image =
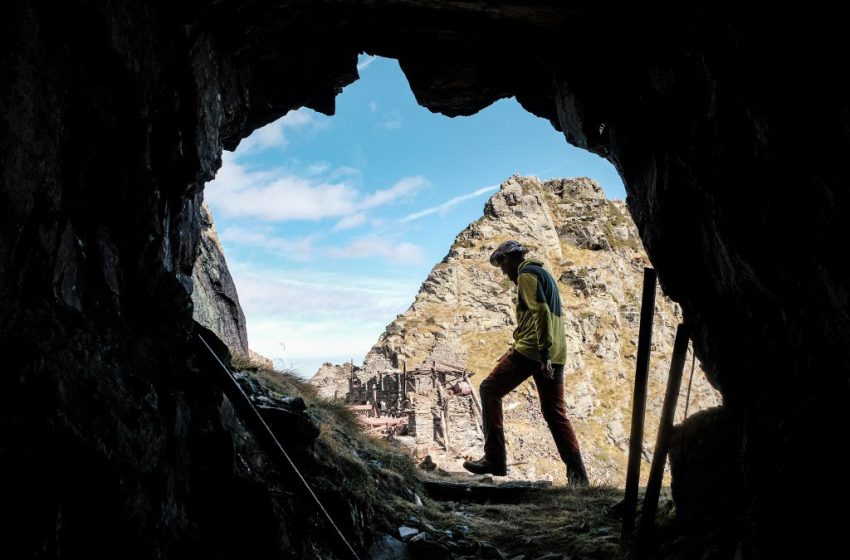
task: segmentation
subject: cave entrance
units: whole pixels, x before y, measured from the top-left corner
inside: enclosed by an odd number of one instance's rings
[[[588,176],[599,182],[609,198],[625,199],[623,184],[610,162],[565,143],[562,135],[546,121],[528,113],[512,99],[502,99],[473,116],[454,119],[430,112],[418,104],[396,60],[360,55],[358,66],[361,78],[345,88],[337,98],[335,116],[329,117],[303,107],[253,132],[233,151],[224,153],[222,167],[204,194],[212,211],[247,320],[251,349],[308,378],[325,362],[339,363],[364,357],[388,324],[412,303],[423,280],[449,250],[458,233],[482,216],[483,203],[513,174],[550,178]]]
[[[224,156],[223,166],[206,191],[246,315],[251,349],[304,378],[338,378],[325,391],[328,398],[354,399],[355,391],[366,391],[355,404],[389,408],[409,402],[406,394],[390,395],[387,386],[403,370],[428,369],[435,359],[472,371],[473,393],[509,344],[513,318],[511,283],[486,261],[496,244],[513,237],[529,245],[554,273],[562,294],[569,345],[567,406],[592,459],[595,480],[617,486],[624,481],[631,386],[626,380],[634,369],[643,266],[650,265],[625,205],[623,184],[610,162],[570,144],[545,120],[530,114],[511,98],[498,101],[473,116],[452,119],[421,108],[396,60],[361,54],[358,64],[360,79],[339,93],[332,118],[302,107],[257,130]],[[528,436],[508,438],[514,475],[526,479],[545,478],[564,484],[566,472],[541,418],[533,384],[528,381],[504,400],[511,431]],[[459,469],[458,457],[482,453],[474,415],[456,420],[448,413],[432,428],[437,435],[409,447],[420,459],[442,445],[438,460]],[[658,329],[660,360],[654,367],[647,445],[652,446],[666,371],[665,352],[669,353],[680,312],[671,301],[658,301],[665,326]],[[712,405],[718,397],[700,386],[692,411]],[[444,421],[458,433],[447,442],[441,438]],[[557,179],[585,176],[598,182]]]

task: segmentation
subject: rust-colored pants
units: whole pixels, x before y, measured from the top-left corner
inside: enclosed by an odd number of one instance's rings
[[[505,463],[506,457],[503,418],[502,398],[528,378],[533,375],[540,400],[541,410],[551,432],[560,456],[566,465],[570,458],[580,454],[579,444],[570,421],[567,417],[564,401],[563,365],[554,365],[555,372],[554,379],[547,379],[542,376],[539,362],[530,359],[513,350],[500,360],[490,374],[480,385],[480,391],[485,441],[485,454],[489,460],[498,463]]]

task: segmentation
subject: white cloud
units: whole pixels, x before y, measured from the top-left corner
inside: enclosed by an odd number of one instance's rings
[[[368,105],[371,112],[375,112],[377,109],[378,106],[376,101],[370,101]]]
[[[361,171],[356,168],[348,166],[340,166],[332,171],[328,176],[328,180],[335,180],[344,177],[358,177],[361,175]]]
[[[368,57],[360,60],[357,65],[357,71],[361,72],[368,68],[377,58],[377,56],[368,56]]]
[[[250,316],[263,316],[280,315],[299,320],[324,320],[344,317],[363,321],[372,320],[377,316],[398,314],[411,300],[416,290],[416,285],[392,283],[381,279],[367,277],[359,279],[355,286],[351,281],[350,275],[342,273],[316,280],[312,270],[288,270],[234,266],[232,272],[244,311]]]
[[[432,207],[407,215],[399,221],[406,222],[418,219],[431,214],[442,213],[455,206],[461,202],[488,192],[498,190],[499,185],[490,185],[492,186],[483,187],[467,194],[455,197],[437,206]]]
[[[248,335],[251,348],[274,361],[276,367],[291,370],[305,379],[312,377],[323,363],[328,362],[339,364],[352,360],[360,364],[387,324],[375,321],[330,320],[310,323],[288,320],[283,317],[274,317],[256,321],[252,324],[248,323]]]
[[[421,246],[407,242],[402,242],[374,235],[368,235],[355,238],[344,246],[330,249],[326,252],[331,257],[339,259],[364,259],[378,257],[390,262],[401,264],[418,264],[424,262],[424,255]]]
[[[382,120],[376,123],[375,127],[380,129],[391,130],[399,130],[402,126],[402,116],[400,110],[394,110],[382,116]]]
[[[313,252],[313,245],[318,238],[317,234],[299,238],[282,238],[274,236],[268,229],[255,229],[235,227],[228,227],[221,232],[220,236],[222,241],[233,244],[263,249],[283,257],[298,261],[309,260]]]
[[[250,217],[271,221],[300,220],[316,220],[332,217],[341,217],[353,213],[358,194],[354,188],[345,183],[316,182],[306,178],[288,175],[271,179],[265,171],[260,177],[246,171],[242,168],[234,170],[221,182],[218,176],[207,188],[208,198],[215,211],[229,217]],[[233,180],[242,177],[244,181]]]
[[[351,219],[338,226],[342,230],[364,222],[365,218],[352,218],[357,214],[412,196],[430,183],[423,177],[417,176],[402,178],[390,187],[364,195],[351,183],[359,181],[360,173],[357,169],[345,166],[334,169],[323,178],[321,172],[327,172],[330,166],[323,161],[309,166],[304,176],[294,175],[283,169],[253,171],[239,161],[237,153],[224,152],[222,166],[214,180],[207,184],[205,195],[215,214],[231,218],[252,218],[265,221],[318,220],[329,218]]]
[[[307,129],[317,129],[325,127],[328,123],[325,119],[317,119],[310,110],[301,107],[301,109],[289,111],[285,116],[254,131],[251,135],[240,143],[238,149],[240,153],[245,153],[261,151],[266,149],[275,148],[283,149],[290,143],[286,135],[286,130]]]
[[[334,228],[334,231],[341,231],[355,228],[365,223],[366,221],[366,215],[362,213],[358,213],[347,216],[340,220]]]
[[[405,177],[397,182],[390,188],[377,191],[369,195],[357,205],[359,209],[369,209],[386,204],[400,198],[408,198],[413,195],[422,188],[429,185],[429,182],[422,176]]]
[[[384,276],[356,276],[357,272],[323,273],[312,268],[284,270],[252,266],[236,261],[231,263],[231,269],[245,315],[251,319],[247,323],[250,348],[287,367],[291,365],[307,376],[312,375],[323,361],[343,362],[350,359],[361,360],[388,323],[410,305],[420,285],[416,280],[405,281],[389,279]]]
[[[307,175],[312,176],[322,175],[327,172],[330,167],[330,163],[326,162],[316,162],[308,166],[305,172]]]

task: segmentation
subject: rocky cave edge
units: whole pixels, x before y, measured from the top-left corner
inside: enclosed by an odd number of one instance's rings
[[[420,105],[450,116],[471,115],[501,97],[514,96],[529,112],[549,120],[571,142],[614,162],[627,187],[627,203],[666,293],[681,305],[699,356],[726,403],[715,421],[694,423],[693,431],[719,436],[728,456],[711,453],[687,475],[701,481],[726,481],[701,497],[696,507],[723,511],[744,558],[806,555],[840,541],[848,520],[845,462],[850,327],[845,259],[850,196],[843,158],[850,150],[850,21],[838,7],[770,12],[730,2],[659,3],[622,8],[587,2],[312,1],[62,2],[24,1],[5,6],[0,28],[0,340],[4,355],[0,387],[0,489],[5,549],[32,556],[71,557],[97,550],[137,557],[177,557],[194,550],[230,558],[234,536],[224,530],[242,496],[232,480],[232,444],[219,416],[220,394],[203,374],[191,344],[191,272],[198,249],[202,188],[219,167],[222,147],[232,149],[251,131],[303,105],[331,115],[336,94],[355,78],[358,52],[398,58]]]

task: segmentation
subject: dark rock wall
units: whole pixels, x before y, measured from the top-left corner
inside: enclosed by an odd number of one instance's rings
[[[232,353],[248,356],[249,350],[245,317],[239,301],[238,293],[225,259],[224,252],[217,234],[213,218],[206,203],[201,206],[201,237],[199,245],[199,254],[194,264],[192,299],[194,320],[214,332],[221,341],[225,343]]]
[[[553,2],[335,1],[62,2],[30,0],[6,6],[0,27],[0,339],[4,354],[0,391],[0,465],[6,513],[16,512],[7,544],[46,556],[73,556],[85,550],[133,550],[138,557],[175,555],[191,542],[213,550],[226,536],[212,529],[217,510],[206,506],[210,484],[225,488],[234,480],[228,434],[218,414],[220,396],[197,369],[187,342],[191,331],[190,276],[198,244],[200,188],[218,167],[221,145],[231,149],[254,129],[301,105],[332,113],[334,96],[355,77],[359,50],[398,58],[421,105],[449,115],[470,115],[500,97],[515,95],[526,109],[551,121],[571,142],[612,159],[626,180],[629,206],[667,293],[681,303],[701,358],[744,434],[740,448],[747,495],[747,549],[763,555],[826,542],[848,514],[826,515],[825,502],[849,499],[840,457],[846,446],[848,383],[848,278],[842,267],[850,191],[843,167],[850,143],[850,54],[847,17],[837,7],[782,11],[743,8],[736,3],[658,3],[615,10],[610,4]]]
[[[238,496],[231,441],[220,420],[221,395],[195,367],[188,345],[192,322],[189,292],[199,233],[200,188],[218,163],[218,112],[206,92],[212,63],[201,47],[190,49],[179,16],[142,2],[31,2],[9,5],[0,21],[0,368],[0,506],[4,558],[105,556],[139,558],[188,556],[188,551],[211,557],[247,536],[220,531]],[[268,531],[259,542],[278,541],[278,536]]]

